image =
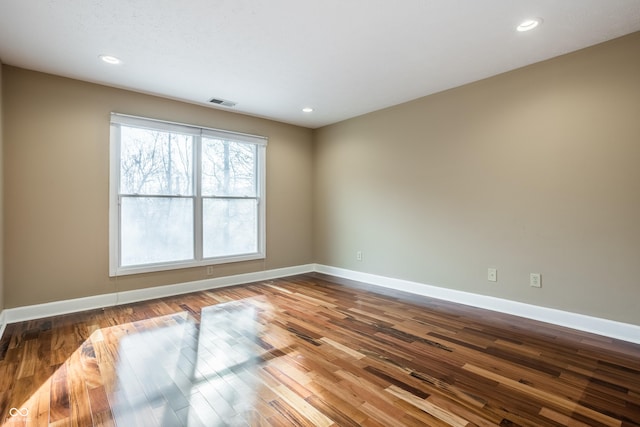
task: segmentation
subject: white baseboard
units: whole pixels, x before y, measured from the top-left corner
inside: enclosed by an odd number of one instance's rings
[[[5,322],[0,324],[12,323],[72,313],[82,311],[177,295],[211,289],[278,278],[307,273],[314,271],[314,264],[304,265],[222,277],[214,278],[178,284],[154,287],[136,290],[119,292],[94,296],[34,305],[15,308],[5,309],[2,313]]]
[[[375,275],[339,268],[316,264],[313,271],[325,274],[387,288],[444,300],[522,317],[622,340],[640,344],[640,326],[599,318],[503,299],[460,291],[414,282]]]
[[[314,271],[314,264],[308,264],[299,266],[268,270],[229,276],[220,277],[185,283],[148,288],[117,293],[117,304],[124,304],[177,295],[206,290],[219,288],[279,278],[301,274],[309,273]]]
[[[2,310],[0,312],[0,339],[2,338],[6,325],[5,316],[5,312],[6,311]]]
[[[53,302],[14,308],[5,309],[7,323],[12,323],[72,313],[105,307],[116,305],[117,297],[115,293]]]
[[[512,301],[503,299],[386,277],[318,264],[304,265],[202,280],[197,281],[108,294],[8,309],[0,311],[0,338],[7,324],[17,322],[142,301],[199,291],[273,279],[312,272],[316,272],[387,288],[439,299],[518,316],[631,342],[640,344],[640,326]]]

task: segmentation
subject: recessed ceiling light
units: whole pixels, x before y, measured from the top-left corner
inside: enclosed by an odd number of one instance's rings
[[[313,108],[307,107],[303,108],[302,111],[306,113],[310,113],[314,111]]]
[[[110,55],[99,55],[100,59],[106,63],[114,65],[120,64],[121,62],[122,61],[118,58]]]
[[[517,26],[517,31],[522,32],[528,31],[532,30],[538,26],[542,23],[542,19],[540,18],[531,18],[533,19],[528,19],[524,21]]]

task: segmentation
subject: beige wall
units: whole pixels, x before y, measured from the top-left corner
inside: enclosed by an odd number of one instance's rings
[[[2,75],[3,65],[0,60],[0,313],[4,308],[4,279],[3,256],[4,239],[3,235],[4,231],[3,218],[3,173],[3,130],[3,99],[2,92],[3,82]]]
[[[7,308],[154,286],[312,263],[312,175],[312,132],[307,129],[266,120],[25,70],[5,65],[3,69],[4,94],[5,220],[5,300]],[[267,151],[267,260],[215,266],[215,276],[207,276],[205,267],[168,272],[121,277],[116,280],[108,278],[108,235],[109,115],[112,111],[267,136],[269,140]]]
[[[318,263],[414,281],[640,325],[640,77],[640,32],[568,55],[320,129],[315,134],[315,258]],[[529,272],[542,273],[542,289],[529,286]],[[487,282],[487,267],[498,268],[498,283]],[[363,251],[364,261],[356,261],[356,250]]]
[[[640,292],[640,136],[640,32],[589,49],[317,130],[310,130],[256,118],[1,65],[0,151],[3,155],[4,196],[0,211],[4,213],[4,271],[0,268],[0,301],[6,308],[316,262],[637,324],[640,324],[637,302]],[[117,280],[108,278],[108,138],[110,111],[164,119],[268,136],[267,218],[268,260],[215,266],[215,276],[206,276],[204,268],[122,277]],[[528,286],[529,272],[542,272],[543,288],[535,289]],[[498,267],[498,283],[486,281],[486,268]],[[364,252],[364,261],[356,262],[355,251]]]

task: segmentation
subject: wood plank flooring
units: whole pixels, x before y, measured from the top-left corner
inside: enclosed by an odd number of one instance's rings
[[[640,426],[640,346],[533,321],[436,300],[374,288],[313,274],[197,293],[93,311],[8,325],[0,344],[0,426],[376,426],[590,426],[625,427]]]

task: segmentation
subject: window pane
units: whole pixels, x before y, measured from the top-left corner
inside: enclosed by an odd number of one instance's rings
[[[257,201],[253,199],[246,200],[242,199],[225,200],[217,199],[203,199],[203,253],[205,258],[253,253],[257,253]]]
[[[240,197],[247,196],[256,197],[256,145],[209,138],[202,138],[202,196],[231,196]]]
[[[189,260],[194,258],[193,225],[193,200],[181,198],[124,197],[121,204],[121,266],[128,266],[153,263]]]
[[[193,195],[193,159],[192,154],[193,136],[132,127],[122,126],[121,133],[120,192],[124,194],[169,195]]]
[[[111,135],[110,196],[110,258],[109,269],[110,275],[131,274],[201,265],[205,263],[219,263],[264,258],[264,242],[260,233],[264,212],[260,205],[262,196],[266,138],[113,113],[111,117]]]

